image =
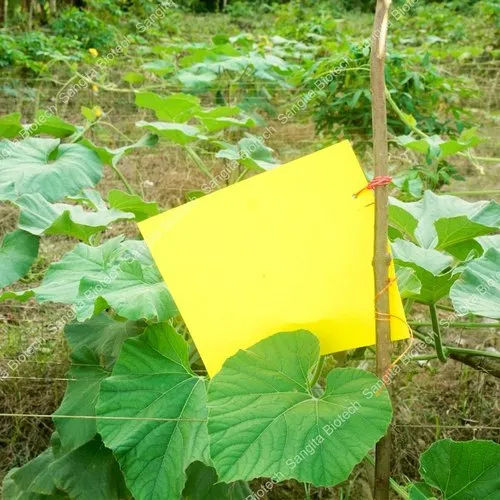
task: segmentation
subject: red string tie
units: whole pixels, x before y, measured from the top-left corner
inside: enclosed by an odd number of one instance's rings
[[[377,187],[383,186],[387,185],[391,183],[393,179],[389,176],[376,176],[364,187],[361,190],[354,194],[354,197],[358,197],[360,194],[366,190],[373,190]]]

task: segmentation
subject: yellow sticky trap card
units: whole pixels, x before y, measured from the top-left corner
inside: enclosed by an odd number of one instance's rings
[[[357,197],[352,196],[368,183],[348,141],[339,143],[153,217],[140,223],[140,230],[192,336],[209,374],[213,376],[228,357],[275,333],[300,329],[309,330],[319,337],[323,354],[375,344],[374,281],[372,264],[374,233],[374,196],[372,191],[365,191]],[[392,340],[397,340],[409,337],[397,284],[389,286]]]

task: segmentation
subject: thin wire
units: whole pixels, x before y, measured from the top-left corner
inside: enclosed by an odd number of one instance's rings
[[[434,429],[438,427],[440,428],[457,429],[469,429],[474,430],[479,429],[496,430],[500,430],[500,427],[492,426],[471,426],[465,425],[461,426],[455,425],[435,425],[413,424],[393,424],[394,427],[399,427],[422,428],[430,428]]]
[[[49,381],[68,381],[87,380],[91,380],[91,378],[61,378],[39,377],[33,377],[13,376],[3,376],[5,377],[0,377],[0,381],[3,380],[15,379],[16,380],[28,380]]]
[[[0,417],[15,417],[22,418],[26,417],[51,419],[56,418],[98,420],[98,419],[107,420],[121,420],[144,421],[175,421],[198,422],[207,422],[207,419],[196,419],[174,418],[146,417],[132,417],[110,416],[73,415],[51,415],[41,414],[19,413],[0,413]],[[496,430],[500,430],[500,427],[492,426],[480,426],[458,425],[440,425],[439,428],[458,429],[468,429],[473,430],[477,429]],[[437,425],[417,424],[400,424],[394,423],[394,427],[427,428],[435,429]]]
[[[174,418],[148,417],[132,417],[110,416],[73,415],[59,415],[55,414],[51,415],[41,414],[19,413],[0,413],[0,417],[16,417],[23,418],[21,417],[44,418],[51,419],[55,418],[70,419],[77,419],[96,420],[100,419],[105,420],[128,420],[151,421],[160,421],[164,422],[169,421],[204,422],[208,421],[205,419],[196,419]]]

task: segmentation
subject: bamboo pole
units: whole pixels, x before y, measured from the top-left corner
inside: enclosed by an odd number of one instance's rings
[[[373,262],[376,300],[375,298],[376,336],[376,371],[378,376],[382,378],[390,367],[391,361],[391,347],[389,313],[389,297],[387,288],[390,257],[388,250],[388,186],[380,186],[375,189],[375,221],[374,256]],[[373,144],[375,171],[375,176],[386,176],[388,171],[387,164],[388,151],[387,140],[387,121],[385,91],[385,79],[384,70],[386,51],[386,40],[391,0],[377,0],[371,43],[370,71],[371,77]],[[374,493],[375,500],[388,500],[391,458],[391,433],[389,429],[387,434],[376,444],[376,455]]]
[[[8,0],[4,0],[3,3],[3,23],[5,28],[9,27],[8,26],[9,18],[8,20],[9,4]]]

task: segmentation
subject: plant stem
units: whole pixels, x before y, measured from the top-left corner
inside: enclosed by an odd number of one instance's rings
[[[190,146],[186,145],[184,147],[186,151],[200,171],[202,172],[212,180],[219,186],[219,184],[216,179],[210,171],[203,161],[198,155]]]
[[[311,389],[316,384],[321,374],[324,364],[325,360],[325,356],[320,356],[320,359],[319,359],[314,372],[310,379],[309,386]]]
[[[437,309],[440,309],[452,312],[455,312],[455,309],[452,307],[444,305],[439,304],[435,304]],[[423,302],[419,302],[419,303],[424,304]]]
[[[410,313],[414,303],[414,300],[412,299],[406,299],[404,306],[404,311],[406,316],[407,315]]]
[[[445,346],[450,358],[461,363],[471,367],[476,370],[486,373],[500,379],[500,354],[492,352],[482,351],[471,349],[466,349],[449,346]],[[414,336],[429,345],[428,336],[416,330],[414,332]]]
[[[375,228],[373,268],[374,268],[375,296],[376,360],[376,372],[381,379],[390,367],[391,361],[391,349],[390,324],[387,318],[390,313],[389,298],[387,287],[390,258],[388,251],[388,186],[383,186],[375,188]],[[373,151],[375,176],[388,176],[387,114],[386,103],[385,67],[386,45],[389,11],[391,0],[377,0],[373,26],[370,62],[370,75],[372,102]],[[377,443],[376,449],[374,500],[388,500],[391,463],[391,434],[389,429],[384,437]]]
[[[455,346],[443,345],[443,347],[448,353],[465,354],[465,355],[480,356],[496,359],[500,359],[500,354],[496,352],[484,351],[475,349],[471,349],[456,347]],[[418,331],[414,331],[414,336],[420,340],[427,344],[428,342],[428,336]]]
[[[500,322],[496,323],[472,322],[451,322],[446,325],[450,327],[475,328],[500,328]],[[433,326],[433,322],[427,322],[409,321],[408,324],[415,327],[420,326]]]
[[[403,122],[407,126],[414,132],[421,137],[427,140],[430,136],[421,130],[414,124],[410,122],[403,112],[392,98],[390,93],[386,88],[385,93],[387,100],[391,106],[394,111]],[[488,162],[500,162],[500,158],[490,157],[480,157],[472,155],[470,152],[467,154],[461,151],[455,153],[461,156],[469,157],[475,160],[483,161]]]
[[[115,172],[124,185],[129,194],[133,194],[132,195],[136,194],[129,183],[126,178],[117,166],[112,163],[110,165],[112,170]]]
[[[305,492],[305,500],[310,500],[310,487],[309,483],[303,483]]]
[[[440,329],[439,322],[436,309],[435,304],[429,304],[429,308],[430,312],[432,327],[434,335],[434,339],[437,356],[440,361],[444,363],[447,359],[446,351],[443,348]]]

